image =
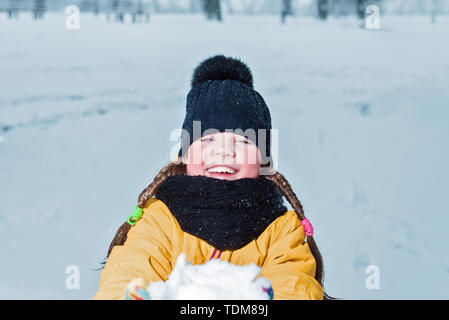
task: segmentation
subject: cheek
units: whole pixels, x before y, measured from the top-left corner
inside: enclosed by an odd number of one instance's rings
[[[246,164],[241,167],[239,172],[238,173],[238,179],[245,178],[255,178],[259,177],[260,169],[260,165],[256,164]]]
[[[255,178],[259,176],[260,164],[259,159],[260,153],[257,147],[252,145],[245,148],[241,147],[237,152],[236,157],[238,162],[240,166],[239,178]]]
[[[195,142],[189,147],[188,152],[188,156],[186,166],[186,174],[190,176],[199,175],[204,175],[203,170],[202,148],[201,143]]]
[[[260,152],[258,148],[254,145],[248,145],[240,144],[236,149],[236,160],[238,164],[244,166],[248,165],[253,166],[259,166],[260,164]]]
[[[213,149],[213,145],[211,144],[205,146],[200,143],[202,142],[196,141],[190,147],[188,151],[188,157],[186,165],[186,175],[205,175],[204,171],[205,163],[208,163],[211,157],[211,152]]]
[[[186,169],[186,174],[190,176],[203,175],[204,175],[203,166],[198,164],[187,164]]]

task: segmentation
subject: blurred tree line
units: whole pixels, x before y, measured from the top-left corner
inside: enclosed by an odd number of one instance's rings
[[[0,0],[0,11],[5,11],[9,18],[18,18],[20,11],[31,11],[32,15],[35,20],[39,20],[44,18],[45,11],[47,10],[46,3],[47,0]]]
[[[317,0],[317,7],[318,17],[323,20],[327,19],[327,17],[331,15],[336,16],[343,16],[355,14],[358,18],[363,19],[365,16],[365,11],[368,5],[375,5],[380,6],[383,4],[383,0]]]
[[[208,19],[222,21],[224,14],[245,14],[249,15],[266,14],[275,14],[280,16],[281,22],[286,22],[288,17],[297,15],[306,16],[315,16],[324,20],[331,16],[340,16],[355,15],[360,18],[364,18],[366,5],[375,4],[381,7],[382,14],[430,14],[434,22],[437,15],[449,12],[449,0],[0,0],[0,11],[4,11],[12,17],[20,11],[33,11],[36,19],[42,17],[45,11],[57,11],[62,10],[69,5],[77,5],[81,11],[87,11],[95,13],[113,11],[144,13],[204,13]]]

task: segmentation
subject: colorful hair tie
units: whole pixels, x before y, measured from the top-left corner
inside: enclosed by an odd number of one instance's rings
[[[308,236],[313,236],[314,233],[312,225],[308,219],[307,218],[303,218],[305,219],[301,220],[301,224],[303,225],[305,231],[305,235]]]
[[[138,220],[142,217],[143,211],[143,209],[138,207],[137,204],[134,208],[133,213],[128,217],[127,222],[132,226],[134,226]],[[134,221],[130,220],[133,219]]]

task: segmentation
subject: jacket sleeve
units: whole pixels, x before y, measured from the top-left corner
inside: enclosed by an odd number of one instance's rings
[[[172,269],[170,251],[171,253],[172,245],[170,227],[171,222],[169,216],[163,213],[159,205],[150,205],[144,209],[142,218],[132,227],[128,233],[127,239],[123,245],[114,247],[101,274],[99,289],[92,299],[125,299],[125,295],[126,287],[130,281],[136,278],[142,278],[148,282],[153,282],[162,280],[166,280]]]
[[[315,280],[316,262],[308,245],[305,241],[305,237],[304,228],[301,224],[299,219],[294,211],[288,211],[286,215],[282,216],[279,222],[275,223],[271,232],[269,245],[266,258],[262,267],[261,275],[270,280],[273,290],[275,300],[319,300],[323,299],[323,290],[320,284]]]

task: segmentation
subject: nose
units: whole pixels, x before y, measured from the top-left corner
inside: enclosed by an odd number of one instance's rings
[[[220,156],[223,158],[230,157],[234,157],[235,155],[235,151],[233,147],[222,147],[224,148],[220,148],[214,152],[216,156]]]
[[[220,147],[215,150],[215,155],[217,156],[221,155],[222,158],[231,157],[231,158],[235,157],[236,152],[235,151],[235,145],[233,139],[230,140],[228,139],[224,140],[223,140],[220,146]]]

